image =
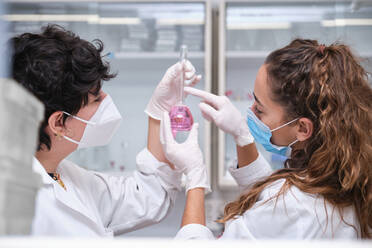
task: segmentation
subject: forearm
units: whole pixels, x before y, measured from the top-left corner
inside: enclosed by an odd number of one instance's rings
[[[194,188],[196,189],[192,189],[187,192],[187,196],[184,213],[183,215],[181,227],[182,227],[188,224],[198,224],[205,225],[205,216],[204,195],[204,188]]]
[[[238,163],[238,167],[240,168],[246,166],[250,164],[258,158],[258,152],[255,144],[253,143],[243,147],[237,146],[236,147],[237,151]]]
[[[158,161],[167,163],[168,164],[174,169],[174,167],[166,158],[164,154],[162,146],[160,142],[160,121],[149,117],[148,126],[148,133],[147,148],[153,155]]]

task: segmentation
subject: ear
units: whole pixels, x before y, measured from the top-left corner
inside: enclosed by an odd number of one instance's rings
[[[48,120],[48,125],[52,133],[58,135],[64,135],[63,115],[64,115],[62,111],[57,111],[50,115],[50,116]]]
[[[297,135],[297,139],[300,141],[304,141],[308,139],[312,136],[313,132],[313,123],[310,119],[306,118],[300,118],[297,123],[298,125]]]

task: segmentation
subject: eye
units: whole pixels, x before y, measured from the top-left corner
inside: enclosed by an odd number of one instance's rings
[[[262,111],[258,109],[257,105],[255,105],[254,108],[254,112],[258,115],[259,115],[263,113]]]
[[[94,100],[94,102],[100,102],[102,99],[100,95],[99,97]]]

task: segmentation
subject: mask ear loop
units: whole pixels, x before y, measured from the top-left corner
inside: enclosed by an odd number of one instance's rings
[[[296,137],[296,140],[289,144],[288,147],[292,147],[293,145],[299,141]]]
[[[70,114],[64,111],[63,112],[63,113],[69,116],[71,116],[71,117],[83,122],[84,123],[91,125],[95,125],[96,124],[95,122],[87,121],[76,116]],[[83,144],[82,143],[71,138],[65,135],[62,136],[62,137],[67,140],[75,144],[79,145]]]
[[[65,135],[60,135],[60,136],[69,141],[75,144],[80,145],[81,145],[81,142],[75,140],[67,136],[66,135],[70,135],[72,133],[68,134],[66,133],[67,134]]]
[[[63,138],[75,144],[80,145],[81,145],[81,142],[76,141],[66,136],[62,136]]]
[[[91,125],[95,125],[97,123],[89,121],[88,121],[78,117],[70,114],[64,111],[62,112],[67,115],[72,117],[73,118],[78,120],[84,123]]]
[[[271,130],[269,131],[273,132],[279,129],[292,123],[298,120],[300,118],[297,118],[293,120],[278,127]]]

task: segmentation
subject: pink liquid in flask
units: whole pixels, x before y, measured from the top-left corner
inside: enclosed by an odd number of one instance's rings
[[[189,109],[186,105],[175,105],[177,106],[173,106],[169,114],[170,116],[172,133],[175,138],[178,131],[190,131],[192,127],[193,123],[193,118]]]
[[[171,124],[172,133],[175,138],[176,138],[176,136],[177,132],[181,132],[190,131],[192,127],[193,123],[193,118],[191,113],[188,107],[184,104],[183,105],[184,95],[183,89],[184,87],[184,70],[181,75],[181,83],[180,87],[179,96],[180,102],[176,105],[172,107],[170,113],[169,113]],[[180,59],[180,63],[181,63],[183,67],[187,59],[187,46],[183,45],[182,47],[181,45]]]

